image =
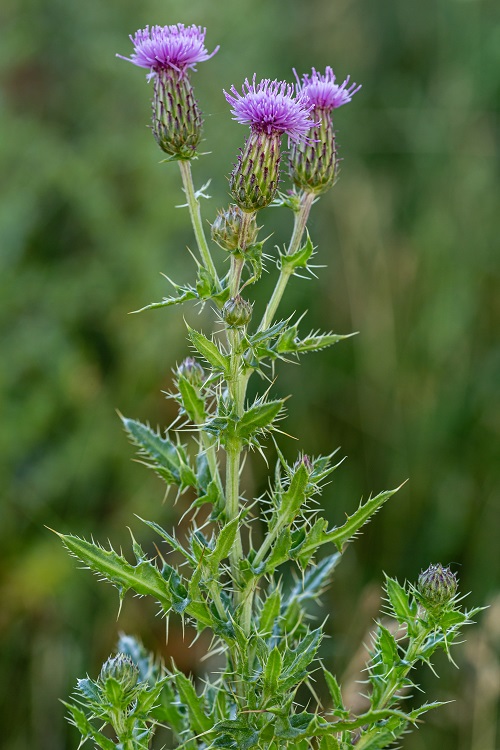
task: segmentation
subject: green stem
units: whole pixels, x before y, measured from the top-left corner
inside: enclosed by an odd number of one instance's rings
[[[384,709],[389,703],[398,689],[402,688],[405,679],[413,667],[417,658],[421,648],[428,635],[428,631],[424,628],[419,634],[410,639],[406,653],[404,657],[404,662],[408,666],[401,672],[398,670],[394,670],[384,691],[377,702],[373,707],[375,709]]]
[[[189,160],[179,160],[178,162],[193,228],[199,252],[205,266],[209,272],[218,290],[220,289],[220,282],[210,252],[206,239],[201,218],[200,205],[195,193],[192,177],[191,164]]]
[[[207,459],[211,477],[215,482],[219,490],[223,495],[223,489],[222,482],[217,461],[217,457],[216,440],[202,430],[200,430],[200,433],[203,446]]]
[[[303,192],[301,198],[301,202],[299,210],[295,213],[293,233],[286,254],[291,255],[299,249],[303,234],[306,226],[310,211],[315,195],[309,192]],[[277,309],[282,298],[290,277],[293,272],[287,265],[281,271],[274,290],[258,329],[259,331],[267,329],[271,325]]]
[[[303,192],[299,210],[295,214],[293,231],[287,251],[288,256],[295,253],[299,248],[313,202],[315,197],[313,193]],[[264,330],[270,326],[283,295],[292,272],[289,267],[285,267],[281,271],[272,295],[258,329],[259,331]],[[244,632],[249,633],[250,631],[255,584],[241,592],[240,598],[243,608],[241,623]],[[242,404],[244,403],[248,383],[253,371],[249,369],[241,373],[239,380],[239,398]],[[261,547],[259,557],[260,562],[272,543],[273,537],[266,539]]]

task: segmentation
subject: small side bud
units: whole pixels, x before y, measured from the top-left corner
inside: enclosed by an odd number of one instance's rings
[[[212,225],[211,232],[212,239],[223,249],[232,252],[238,249],[240,244],[240,240],[244,218],[244,213],[240,207],[231,203],[227,209],[219,211]],[[252,214],[248,222],[246,229],[245,245],[248,246],[255,243],[259,229],[256,222],[256,215]]]
[[[313,464],[310,458],[307,454],[301,454],[296,461],[293,467],[294,471],[297,471],[301,465],[305,465],[304,466],[309,474],[313,472]]]
[[[236,328],[245,326],[250,322],[252,315],[252,306],[249,302],[245,300],[239,295],[228,300],[225,304],[222,311],[222,316],[225,323],[232,328]]]
[[[183,377],[187,380],[194,386],[199,388],[203,383],[205,374],[203,368],[195,358],[191,357],[187,357],[177,368],[177,375]]]
[[[429,565],[429,568],[421,573],[418,579],[417,588],[419,594],[421,595],[424,606],[431,609],[440,607],[450,602],[457,592],[458,586],[458,582],[455,574],[451,571],[449,567],[444,568],[441,564]]]
[[[130,657],[120,653],[115,657],[110,657],[103,665],[99,678],[99,682],[105,687],[107,682],[111,679],[116,681],[124,694],[131,692],[135,687],[139,679],[139,670]]]
[[[172,68],[160,68],[154,78],[154,87],[152,128],[155,139],[162,150],[171,157],[181,159],[190,159],[196,156],[196,150],[200,142],[202,134],[202,117],[195,98],[189,77],[186,71],[179,72]]]
[[[279,180],[280,148],[280,132],[274,132],[268,133],[252,131],[248,138],[229,179],[230,191],[234,201],[244,212],[253,212],[268,206],[273,200],[277,191]]]

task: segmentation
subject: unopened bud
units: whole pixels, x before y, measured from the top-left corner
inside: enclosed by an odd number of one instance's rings
[[[239,295],[228,300],[225,304],[222,311],[222,316],[224,321],[229,327],[234,328],[242,327],[246,325],[250,322],[252,315],[252,306],[249,302],[245,300]]]
[[[243,223],[245,218],[244,213],[240,207],[231,203],[228,208],[219,212],[213,223],[211,232],[213,240],[222,248],[230,252],[237,250],[240,246],[240,241]],[[255,243],[258,232],[258,228],[256,222],[256,215],[252,214],[246,227],[245,246],[251,245]]]
[[[292,180],[296,187],[315,194],[320,194],[328,190],[335,182],[338,175],[338,164],[335,134],[333,127],[331,114],[328,110],[321,108],[315,108],[312,113],[312,118],[316,123],[310,132],[307,140],[292,144],[290,152],[290,172]]]
[[[183,377],[196,387],[200,387],[202,386],[205,374],[202,367],[195,358],[188,357],[177,367],[177,375]]]
[[[269,134],[261,131],[252,131],[248,138],[235,166],[229,180],[231,194],[234,200],[243,211],[252,212],[264,208],[272,202],[276,194],[279,181],[280,147],[281,133],[273,131]]]
[[[169,155],[181,159],[190,159],[196,156],[196,150],[202,136],[202,117],[196,101],[187,70],[178,71],[171,67],[162,67],[156,73],[154,79],[153,116],[153,133],[158,144],[163,151]]]
[[[293,470],[297,471],[302,464],[310,474],[313,469],[313,464],[311,460],[307,454],[302,454],[297,460],[294,465]]]
[[[449,567],[444,568],[441,564],[429,565],[429,568],[421,573],[418,580],[417,588],[423,600],[424,605],[433,608],[441,606],[447,603],[455,596],[458,586],[456,575],[452,573]]]
[[[113,679],[118,682],[123,693],[130,692],[137,684],[139,677],[139,670],[130,657],[120,653],[115,657],[110,657],[103,665],[99,678],[99,681],[104,687],[108,679]]]

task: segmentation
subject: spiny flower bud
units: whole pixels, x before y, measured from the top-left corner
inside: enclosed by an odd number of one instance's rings
[[[154,79],[154,94],[152,104],[152,127],[154,136],[161,149],[169,155],[182,159],[189,159],[194,157],[202,135],[202,119],[188,75],[178,72],[171,68],[159,70]]]
[[[223,249],[231,252],[239,249],[242,226],[244,219],[244,213],[240,207],[231,203],[227,209],[219,211],[212,225],[211,232],[212,239]],[[257,239],[258,229],[255,214],[251,214],[246,230],[245,246],[253,245]]]
[[[280,148],[280,135],[276,133],[270,135],[252,132],[240,153],[236,164],[231,174],[229,182],[231,195],[234,200],[243,211],[252,212],[264,208],[272,202],[277,192],[279,180]]]
[[[338,161],[335,134],[331,117],[329,112],[315,108],[313,115],[318,124],[311,129],[308,142],[293,144],[290,151],[290,170],[292,181],[297,188],[320,195],[334,185],[338,175]]]
[[[234,328],[242,327],[246,325],[250,322],[252,315],[252,306],[249,302],[245,300],[239,295],[228,300],[225,304],[222,311],[222,316],[224,321],[229,327]]]
[[[421,573],[418,579],[417,589],[423,600],[424,606],[431,608],[439,607],[447,603],[455,596],[458,586],[456,575],[452,573],[449,567],[444,568],[441,564],[429,565],[429,568]]]
[[[320,194],[332,187],[338,175],[338,163],[335,133],[331,116],[332,110],[350,101],[360,87],[355,84],[348,86],[349,77],[340,85],[335,83],[335,76],[331,68],[327,67],[324,75],[320,75],[313,67],[311,75],[304,75],[301,82],[296,73],[298,90],[307,96],[313,106],[312,117],[315,123],[310,130],[306,139],[300,143],[293,144],[290,153],[290,173],[296,187],[315,194]]]
[[[177,375],[183,377],[196,387],[200,387],[203,383],[205,373],[202,367],[196,359],[188,356],[177,368]]]
[[[110,657],[103,665],[99,678],[99,682],[105,686],[106,682],[111,678],[117,681],[122,689],[123,693],[129,693],[136,685],[139,678],[139,670],[130,657],[120,653],[115,657]]]
[[[296,461],[293,468],[296,472],[302,464],[304,466],[310,475],[314,467],[312,462],[310,458],[307,454],[301,454]]]
[[[312,105],[304,94],[294,92],[294,87],[282,81],[264,79],[257,85],[255,74],[251,84],[246,78],[241,95],[232,85],[230,93],[224,92],[227,100],[232,106],[232,113],[238,122],[251,125],[251,133],[247,140],[230,177],[230,188],[233,199],[243,211],[250,212],[263,208],[271,203],[275,196],[279,181],[280,147],[281,136],[286,133],[292,141],[301,141],[313,123],[309,116]]]
[[[204,44],[206,29],[194,25],[186,27],[182,24],[167,26],[154,26],[139,30],[130,38],[134,46],[134,51],[130,58],[118,56],[140,67],[149,68],[148,80],[154,78],[153,117],[153,133],[157,142],[164,152],[173,157],[180,159],[190,159],[194,157],[202,135],[202,118],[189,80],[188,69],[194,68],[197,63],[210,59],[218,50],[218,46],[210,55]]]

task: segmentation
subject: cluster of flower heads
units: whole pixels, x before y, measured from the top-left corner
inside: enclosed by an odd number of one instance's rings
[[[331,68],[327,67],[323,75],[315,69],[299,78],[295,70],[296,84],[267,79],[257,82],[255,77],[245,80],[240,93],[234,86],[224,93],[235,120],[250,127],[251,133],[230,178],[231,193],[239,207],[249,212],[263,207],[273,200],[279,181],[280,137],[286,134],[293,145],[291,153],[291,175],[297,187],[317,193],[327,190],[335,181],[338,163],[331,114],[333,110],[347,103],[360,88],[348,78],[339,85]],[[210,54],[205,45],[206,29],[195,25],[176,24],[167,26],[148,26],[130,37],[135,49],[130,57],[118,56],[138,66],[149,69],[149,77],[155,80],[155,94],[153,102],[153,131],[160,147],[173,158],[188,159],[196,157],[196,148],[201,139],[202,119],[186,73],[198,63],[209,59],[219,50],[218,46]]]

